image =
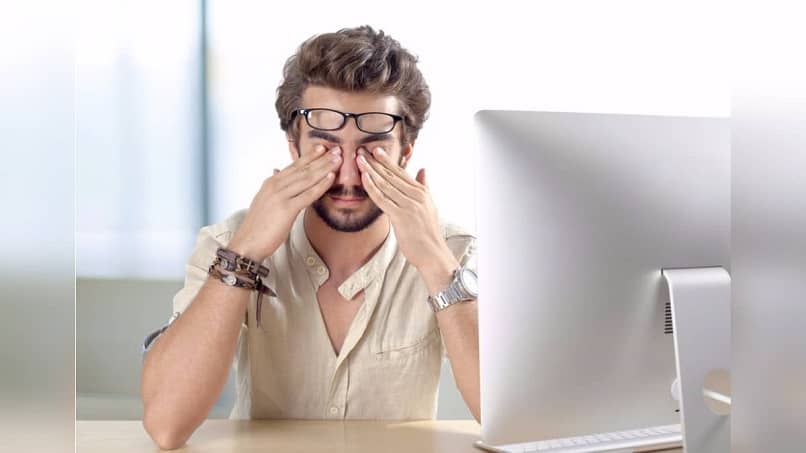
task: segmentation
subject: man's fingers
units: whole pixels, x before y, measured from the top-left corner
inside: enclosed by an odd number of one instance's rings
[[[313,185],[292,198],[292,202],[297,206],[301,208],[309,206],[311,204],[323,195],[331,186],[335,177],[335,173],[331,170]]]
[[[417,188],[408,184],[395,174],[391,172],[379,162],[366,153],[362,153],[358,160],[362,171],[371,173],[376,186],[385,194],[399,205],[403,205],[415,201],[420,201],[422,197]]]
[[[362,180],[365,190],[374,202],[386,213],[392,214],[397,211],[398,206],[379,189],[369,172],[362,172]]]
[[[324,145],[319,144],[314,147],[313,152],[305,155],[299,158],[295,163],[297,168],[303,168],[308,165],[310,165],[314,162],[320,159],[324,158],[330,154],[334,154],[341,155],[341,148],[337,146],[330,149],[328,154],[326,151],[328,151]]]
[[[306,169],[289,174],[287,178],[283,180],[282,192],[289,198],[296,196],[303,192],[315,184],[330,171],[335,172],[341,164],[341,156],[332,155],[329,159],[322,159],[313,163]]]
[[[391,158],[387,152],[381,147],[375,147],[370,154],[384,169],[390,173],[400,177],[402,181],[411,186],[416,187],[408,173],[395,162]]]
[[[318,144],[314,147],[313,152],[307,153],[296,160],[295,163],[299,165],[303,165],[308,164],[314,161],[323,155],[327,149],[324,145]]]
[[[425,168],[421,168],[418,172],[415,179],[422,185],[427,187],[428,185],[426,181],[426,172]]]
[[[322,158],[328,153],[324,152],[327,150],[325,146],[320,144],[315,146],[312,152],[304,154],[286,167],[280,173],[285,174],[292,173],[310,164],[318,159]]]
[[[378,146],[372,154],[363,147],[360,152],[371,166],[382,176],[391,182],[409,197],[415,199],[419,199],[417,191],[421,189],[418,185],[419,183],[411,178],[406,171],[390,160],[389,156]]]
[[[318,164],[322,163],[340,161],[341,157],[341,149],[338,147],[331,148],[328,152],[323,151],[324,147],[323,145],[317,145],[315,151],[316,155],[312,158],[308,156],[298,159],[290,167],[289,174],[306,176],[306,174],[318,168]]]

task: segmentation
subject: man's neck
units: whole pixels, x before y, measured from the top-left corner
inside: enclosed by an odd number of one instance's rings
[[[370,226],[359,232],[341,232],[333,229],[324,222],[310,206],[305,212],[303,220],[304,231],[314,249],[324,261],[330,271],[331,277],[340,280],[346,278],[366,263],[383,244],[389,232],[390,224],[387,215],[383,214]]]

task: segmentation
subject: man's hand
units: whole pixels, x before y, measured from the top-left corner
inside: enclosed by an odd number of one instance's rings
[[[445,286],[450,282],[451,272],[460,265],[448,247],[442,234],[437,211],[426,185],[425,169],[419,169],[415,180],[394,162],[382,148],[374,148],[371,154],[362,148],[357,159],[364,187],[371,198],[389,217],[398,239],[400,249],[406,259],[420,271],[430,289]]]
[[[372,154],[359,151],[358,165],[362,172],[362,179],[365,189],[374,202],[389,216],[398,238],[401,251],[410,262],[417,267],[432,296],[449,285],[452,278],[452,271],[460,266],[441,235],[437,212],[426,186],[424,168],[418,171],[416,179],[413,179],[381,150],[377,147]],[[475,419],[481,422],[477,301],[457,304],[439,312],[436,316],[457,386]]]
[[[294,221],[300,211],[322,196],[331,186],[334,180],[335,172],[341,164],[342,155],[339,147],[331,148],[328,153],[323,145],[318,145],[312,152],[301,157],[281,171],[274,169],[274,175],[265,180],[252,202],[244,220],[227,247],[239,254],[260,262],[275,252],[288,236]]]

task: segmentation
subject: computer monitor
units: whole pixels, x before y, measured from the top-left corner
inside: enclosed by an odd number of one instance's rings
[[[730,132],[727,118],[684,117],[490,110],[477,112],[475,119],[479,142],[477,204],[482,441],[487,444],[507,444],[680,423],[679,405],[669,392],[676,375],[674,342],[666,321],[667,289],[661,269],[718,266],[730,269]]]

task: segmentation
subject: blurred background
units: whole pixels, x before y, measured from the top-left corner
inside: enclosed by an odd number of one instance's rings
[[[0,296],[0,451],[52,452],[67,451],[74,443],[73,419],[75,387],[74,362],[74,209],[73,198],[74,78],[73,11],[68,3],[56,3],[44,8],[38,1],[18,2],[0,0],[0,177]]]
[[[483,108],[721,116],[729,115],[730,90],[726,83],[725,36],[713,32],[718,7],[700,6],[697,16],[673,5],[628,3],[631,16],[615,14],[619,5],[575,2],[553,3],[550,8],[532,7],[512,0],[477,6],[411,1],[393,8],[371,1],[353,1],[350,5],[312,0],[305,3],[207,0],[139,1],[83,0],[78,20],[75,75],[76,151],[76,338],[77,418],[82,419],[139,419],[142,415],[139,388],[142,339],[170,317],[172,295],[181,287],[185,264],[198,229],[249,205],[264,178],[291,163],[273,104],[283,64],[303,41],[315,34],[366,24],[392,35],[419,58],[419,66],[431,88],[433,100],[429,118],[419,136],[409,171],[427,167],[431,191],[442,218],[475,232],[475,190],[484,190],[485,180],[476,181],[473,114]],[[449,366],[444,365],[438,418],[471,418],[453,382]],[[211,416],[226,417],[233,403],[232,378]]]

